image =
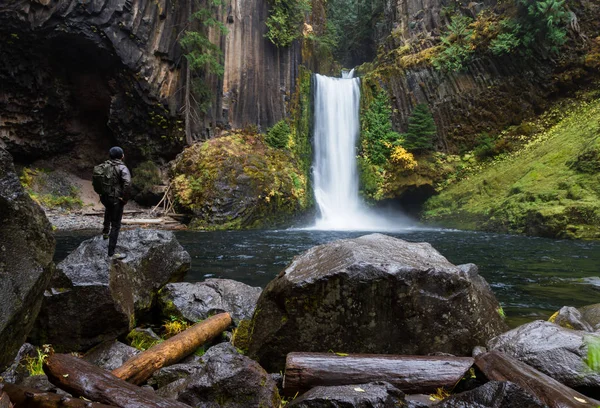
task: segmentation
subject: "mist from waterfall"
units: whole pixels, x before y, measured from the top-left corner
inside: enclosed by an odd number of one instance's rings
[[[314,146],[315,156],[313,165],[314,185],[314,192],[320,215],[313,228],[323,230],[345,230],[388,231],[406,228],[408,224],[407,218],[401,214],[386,216],[376,213],[365,205],[359,194],[359,178],[356,159],[358,138],[360,133],[359,113],[360,105],[360,78],[353,78],[353,71],[342,73],[342,78],[335,78],[316,74],[314,84]]]

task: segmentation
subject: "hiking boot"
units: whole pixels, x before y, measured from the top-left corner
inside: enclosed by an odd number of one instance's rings
[[[120,260],[126,258],[126,254],[116,253],[111,256],[110,257],[111,260]]]
[[[103,233],[102,236],[103,239],[105,240],[109,238],[109,234],[107,233]]]

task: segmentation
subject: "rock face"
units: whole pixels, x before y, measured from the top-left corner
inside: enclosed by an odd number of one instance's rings
[[[585,306],[579,309],[583,320],[591,326],[594,331],[600,330],[600,304],[595,304],[591,305]]]
[[[505,331],[506,327],[498,312],[499,305],[485,280],[478,275],[475,265],[454,266],[427,243],[411,243],[379,234],[373,234],[354,239],[342,240],[312,248],[297,258],[274,280],[270,282],[261,295],[253,319],[252,335],[248,353],[270,371],[277,371],[283,368],[286,354],[291,351],[325,351],[332,350],[351,353],[416,354],[443,352],[459,355],[470,355],[472,348]]]
[[[600,336],[590,333],[568,329],[549,322],[541,321],[536,321],[516,328],[493,339],[488,342],[488,349],[503,352],[533,367],[560,382],[572,388],[587,387],[598,389],[600,382],[600,374],[596,371],[590,369],[586,363],[588,347],[589,342],[600,342]]]
[[[175,399],[194,407],[213,408],[249,408],[256,407],[275,408],[279,407],[280,399],[275,383],[263,368],[256,362],[240,354],[228,343],[222,343],[209,349],[207,353],[203,356],[204,366],[185,379],[179,380],[159,390],[158,394],[164,397]]]
[[[132,329],[136,320],[144,317],[149,311],[157,291],[166,283],[181,280],[190,266],[190,256],[181,246],[171,232],[165,231],[137,229],[120,233],[117,251],[128,255],[123,261],[111,261],[107,256],[107,241],[98,236],[84,242],[57,266],[57,275],[52,281],[44,296],[43,306],[32,335],[34,342],[52,344],[57,351],[85,350],[106,340],[112,340]]]
[[[225,312],[229,312],[235,321],[251,318],[262,289],[258,287],[253,287],[233,280],[223,279],[208,279],[199,283],[175,283],[167,284],[160,292],[158,301],[162,312],[165,316],[172,316],[181,317],[193,322],[205,319],[214,314]]]
[[[0,223],[2,231],[0,235],[0,345],[0,372],[11,362],[24,342],[34,323],[41,305],[42,294],[52,275],[52,259],[55,247],[55,243],[50,224],[41,209],[24,191],[15,172],[11,155],[0,146]]]
[[[577,309],[573,307],[564,306],[548,320],[550,322],[566,328],[577,330],[581,330],[591,332],[595,331],[594,330],[591,325],[584,320],[581,312]]]
[[[370,408],[391,408],[404,406],[404,393],[389,383],[380,382],[366,384],[325,387],[321,386],[313,388],[298,398],[294,400],[287,406],[297,408],[353,407]]]
[[[438,404],[433,406],[437,408],[465,408],[469,407],[486,408],[494,408],[498,407],[507,408],[544,408],[547,406],[514,383],[509,382],[491,381],[473,390],[451,396]]]

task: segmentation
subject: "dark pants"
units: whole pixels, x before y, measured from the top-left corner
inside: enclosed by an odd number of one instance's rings
[[[109,234],[108,255],[111,256],[114,254],[120,229],[124,206],[123,202],[121,200],[108,197],[101,197],[101,201],[105,208],[103,230],[103,234]]]

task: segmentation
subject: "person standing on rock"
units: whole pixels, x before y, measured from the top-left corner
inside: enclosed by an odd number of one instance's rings
[[[94,168],[94,173],[93,182],[95,191],[100,195],[100,201],[105,206],[103,229],[102,233],[104,239],[109,239],[108,246],[108,256],[114,259],[122,259],[126,256],[122,254],[115,254],[116,245],[120,229],[124,206],[129,201],[131,182],[131,178],[130,171],[124,163],[124,153],[122,148],[116,146],[109,149],[109,155],[110,159]]]

